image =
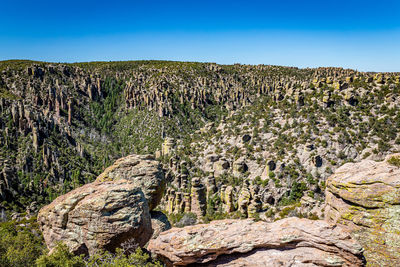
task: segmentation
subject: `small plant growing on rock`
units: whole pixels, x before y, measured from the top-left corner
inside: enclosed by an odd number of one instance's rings
[[[388,163],[397,167],[400,167],[400,156],[395,156],[391,157],[388,161]]]

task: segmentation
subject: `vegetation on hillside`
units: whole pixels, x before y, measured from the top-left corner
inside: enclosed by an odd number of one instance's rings
[[[70,253],[67,247],[61,243],[50,254],[45,245],[41,234],[36,222],[36,217],[32,217],[31,219],[22,221],[18,223],[14,221],[0,222],[0,267],[24,267],[28,266],[47,267],[57,267],[61,266],[70,267],[135,267],[151,267],[164,266],[160,263],[152,259],[148,253],[139,248],[134,251],[129,253],[125,250],[119,249],[113,254],[109,252],[100,252],[89,257],[82,255],[77,256]]]

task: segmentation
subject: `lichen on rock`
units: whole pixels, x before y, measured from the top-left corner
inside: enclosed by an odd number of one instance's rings
[[[391,159],[399,155],[388,155],[385,160],[381,162],[377,162],[370,160],[365,160],[358,163],[348,163],[337,169],[335,173],[327,180],[325,218],[329,221],[346,225],[353,230],[354,237],[362,244],[365,250],[364,254],[367,260],[368,266],[379,266],[400,265],[400,168],[390,163]]]

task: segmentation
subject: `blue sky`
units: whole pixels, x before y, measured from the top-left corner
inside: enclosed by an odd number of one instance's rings
[[[239,63],[248,64],[270,64],[302,67],[337,66],[365,71],[400,71],[400,0],[364,1],[333,1],[296,1],[292,0],[270,1],[227,1],[223,0],[183,1],[124,1],[120,0],[106,1],[99,0],[95,1],[45,1],[1,0],[0,13],[0,60],[11,59],[26,59],[59,62],[95,61],[151,59],[214,62],[225,64]]]

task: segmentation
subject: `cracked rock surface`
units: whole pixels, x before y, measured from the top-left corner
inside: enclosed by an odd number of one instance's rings
[[[166,182],[164,178],[164,173],[159,162],[155,160],[152,155],[129,155],[129,156],[118,159],[114,164],[109,167],[95,179],[99,182],[126,179],[141,188],[148,202],[150,210],[152,210],[160,203],[164,189],[165,191]]]
[[[390,164],[390,159],[399,157],[399,153],[394,155],[389,155],[383,162],[377,162],[370,160],[365,160],[358,163],[348,163],[337,169],[335,173],[327,180],[325,218],[329,221],[346,225],[353,231],[354,237],[358,240],[365,250],[364,254],[367,260],[368,266],[400,266],[400,168],[394,165]]]
[[[144,246],[152,236],[153,230],[150,212],[160,201],[165,185],[164,173],[158,162],[151,155],[131,155],[118,160],[101,174],[95,182],[87,184],[57,198],[50,204],[42,208],[38,215],[38,222],[43,234],[47,247],[51,250],[61,241],[67,245],[71,251],[77,254],[85,253],[90,255],[99,250],[113,251],[125,243],[130,246]],[[159,233],[160,231],[154,223],[154,227]]]
[[[171,266],[183,266],[192,264],[194,266],[363,266],[362,247],[350,236],[350,232],[341,226],[336,226],[324,221],[316,221],[292,217],[270,223],[260,221],[256,222],[250,219],[244,220],[227,220],[213,221],[209,224],[203,224],[178,228],[173,228],[160,234],[158,238],[150,241],[148,248],[151,252],[157,255]]]
[[[117,180],[119,181],[104,182],[102,183],[96,182],[85,185],[59,197],[50,204],[41,209],[38,216],[38,221],[46,243],[50,250],[54,248],[58,242],[62,241],[69,247],[71,251],[77,254],[91,254],[101,249],[112,251],[123,243],[128,242],[131,244],[143,246],[152,235],[152,230],[148,205],[143,193],[136,185],[125,180]]]

